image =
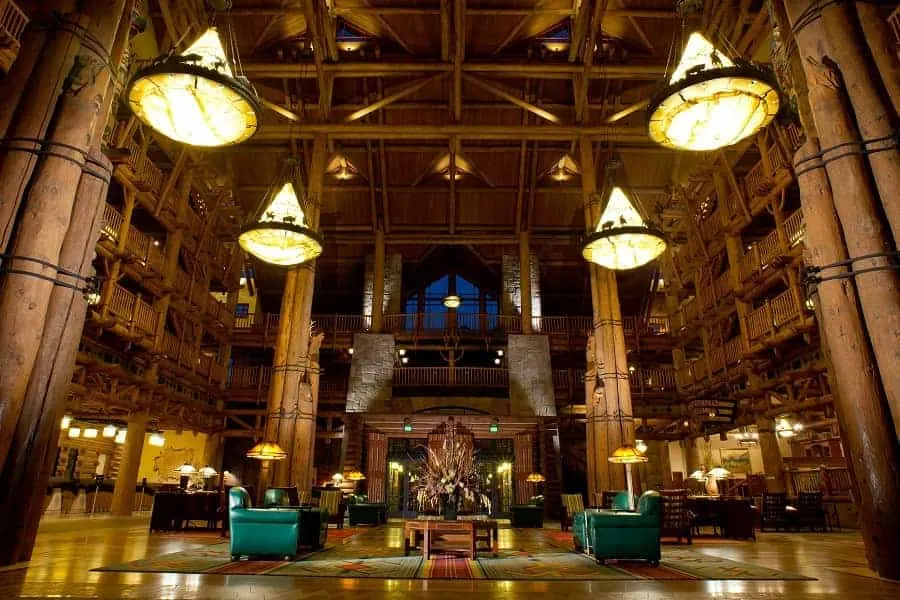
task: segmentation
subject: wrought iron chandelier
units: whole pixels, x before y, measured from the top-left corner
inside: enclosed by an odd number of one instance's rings
[[[585,239],[581,253],[586,260],[612,270],[630,270],[646,264],[660,256],[667,248],[667,241],[662,231],[646,223],[621,187],[615,186],[611,188],[607,203],[593,233]]]
[[[126,96],[129,107],[141,121],[168,138],[191,146],[216,147],[235,145],[247,140],[257,131],[261,115],[261,105],[256,93],[247,80],[235,71],[225,52],[218,30],[213,26],[182,53],[162,56],[135,74],[128,85]],[[237,59],[236,49],[232,54]]]
[[[696,151],[711,151],[729,146],[758,132],[771,122],[779,110],[780,102],[776,81],[771,73],[748,62],[730,58],[714,47],[712,43],[697,31],[689,36],[679,63],[665,87],[651,99],[648,108],[648,127],[650,138],[664,147]]]
[[[322,238],[317,232],[306,226],[304,212],[301,206],[294,186],[289,180],[294,177],[295,160],[285,162],[285,169],[262,201],[269,200],[257,221],[245,227],[238,237],[239,244],[248,253],[269,264],[285,267],[293,267],[318,257],[323,251]],[[278,189],[278,182],[283,182]]]

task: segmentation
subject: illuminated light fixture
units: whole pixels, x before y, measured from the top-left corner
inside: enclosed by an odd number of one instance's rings
[[[86,286],[83,291],[83,295],[85,300],[89,306],[94,306],[99,305],[102,299],[101,292],[101,280],[97,277],[88,277],[86,281]]]
[[[404,364],[408,364],[409,360],[409,358],[405,356],[401,357],[401,363]]]
[[[145,68],[137,72],[130,82],[126,94],[127,103],[137,118],[164,136],[187,145],[201,147],[218,147],[235,145],[247,140],[257,132],[261,115],[261,106],[256,93],[245,78],[235,75],[231,64],[225,53],[220,35],[215,28],[210,28],[180,55],[161,57]]]
[[[719,479],[727,477],[730,475],[730,471],[721,466],[717,466],[709,470],[707,475],[714,478]]]
[[[403,465],[397,462],[391,462],[389,465],[390,470],[396,472],[401,473],[405,470],[404,469]]]
[[[706,478],[706,473],[702,469],[698,469],[691,473],[689,477],[692,479],[699,481],[704,481]]]
[[[628,370],[630,373],[634,373],[636,371],[636,367],[633,365],[629,365]]]
[[[443,304],[446,308],[450,309],[454,309],[458,308],[461,304],[461,299],[458,295],[452,294],[443,298]]]
[[[356,177],[358,173],[357,169],[343,156],[337,156],[332,162],[326,170],[326,173],[341,181],[348,181]]]
[[[357,52],[369,43],[370,38],[362,33],[356,30],[343,21],[341,21],[338,26],[335,35],[338,48],[345,52]]]
[[[201,468],[198,472],[202,478],[207,479],[214,477],[218,474],[216,470],[208,465]]]
[[[448,182],[451,178],[451,171],[453,174],[452,178],[456,181],[459,181],[466,175],[472,174],[475,169],[473,164],[460,153],[456,152],[451,168],[451,154],[447,153],[437,160],[433,167],[435,172],[439,173]]]
[[[342,474],[338,473],[336,473],[332,475],[331,479],[334,483],[335,485],[339,485],[343,482],[344,478]]]
[[[634,446],[629,444],[625,444],[617,448],[612,455],[608,457],[608,462],[616,464],[626,464],[646,463],[649,459],[645,456]]]
[[[570,28],[567,22],[535,37],[535,40],[547,51],[553,53],[565,52],[569,49],[571,42],[571,35]]]
[[[354,353],[354,348],[352,347],[351,346],[348,350],[348,354],[353,355]]]
[[[405,433],[409,433],[413,431],[413,426],[408,418],[404,419],[403,426],[403,430]]]
[[[498,357],[503,357],[504,355],[504,350],[502,349],[498,349],[497,352],[496,351]]]
[[[102,433],[103,438],[114,438],[117,433],[117,427],[113,425],[108,425],[103,428]]]
[[[398,354],[401,356],[405,356],[406,354],[406,349],[402,349],[402,348],[398,350]]]
[[[99,435],[99,430],[93,427],[89,427],[84,429],[83,433],[83,437],[87,439],[96,439]]]
[[[197,469],[189,463],[186,462],[175,470],[182,475],[191,475],[197,473]]]
[[[287,452],[283,449],[275,442],[269,442],[263,441],[252,447],[250,451],[245,455],[249,458],[260,460],[282,460],[287,458]]]
[[[792,424],[785,418],[780,418],[776,424],[775,430],[778,436],[785,438],[795,437],[793,436],[803,430],[803,425],[799,423]]]
[[[305,225],[305,217],[293,185],[287,181],[273,197],[257,222],[244,228],[238,238],[240,246],[250,254],[267,263],[283,267],[293,267],[313,259],[320,255],[323,250],[321,237],[314,231]]]
[[[660,230],[646,224],[625,193],[620,187],[613,187],[609,195],[609,199],[593,233],[586,238],[582,248],[582,255],[588,261],[609,269],[620,270],[630,270],[646,264],[657,258],[665,251],[667,244],[664,234]]]
[[[533,483],[542,483],[546,481],[546,478],[542,474],[534,472],[529,474],[526,478],[526,482]]]
[[[61,420],[61,429],[68,429],[71,425],[73,419],[70,415],[65,415]]]
[[[126,440],[127,436],[127,429],[121,429],[117,431],[114,441],[118,444],[124,444]]]
[[[570,180],[576,175],[581,174],[578,166],[570,156],[567,154],[561,157],[546,173],[554,181],[562,183]]]
[[[504,473],[510,471],[512,466],[510,462],[503,462],[498,465],[497,469],[497,473]]]
[[[499,366],[500,364],[501,366],[501,357],[500,359],[499,357],[494,359],[494,364]]]
[[[647,443],[643,440],[639,439],[635,441],[635,448],[641,455],[646,454],[648,447]]]
[[[711,151],[729,146],[758,132],[771,122],[779,110],[780,101],[776,83],[771,73],[747,62],[736,63],[719,51],[700,33],[694,32],[689,37],[680,61],[665,87],[650,101],[648,109],[649,120],[648,125],[649,135],[652,140],[665,147],[696,151]]]
[[[68,438],[80,438],[82,432],[81,428],[76,426],[68,427]]]
[[[156,432],[151,434],[148,441],[149,445],[156,447],[163,447],[165,444],[165,437],[160,433]]]
[[[239,286],[242,287],[246,286],[247,284],[247,278],[243,276],[242,275],[239,279]]]
[[[346,479],[350,481],[361,481],[366,479],[366,477],[361,471],[355,470],[347,474]]]
[[[492,433],[498,433],[500,429],[500,425],[499,420],[495,418],[490,424],[489,427],[489,432]]]

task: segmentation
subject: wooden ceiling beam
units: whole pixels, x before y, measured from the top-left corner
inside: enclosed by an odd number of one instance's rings
[[[511,194],[520,192],[517,184],[516,186],[478,187],[456,187],[458,193],[470,193]],[[389,193],[405,192],[428,193],[446,192],[447,186],[434,186],[392,185],[386,188]],[[582,194],[581,188],[575,187],[551,186],[535,187],[535,193],[549,193],[561,195],[575,195]],[[336,185],[332,186],[324,186],[322,191],[330,193],[367,193],[371,189],[367,186],[343,185]],[[628,190],[637,194],[668,194],[667,188],[660,186],[629,186]],[[271,185],[265,184],[247,184],[238,186],[238,192],[257,194],[271,189]],[[380,185],[376,185],[374,190],[381,192],[384,188]],[[518,148],[508,148],[507,151],[514,151]]]
[[[657,80],[665,75],[666,65],[644,63],[596,65],[586,68],[582,65],[563,63],[465,61],[462,65],[462,72],[481,74],[492,74],[498,77],[559,79],[570,79],[577,73],[584,73],[587,79],[616,79]],[[340,78],[381,77],[396,77],[408,74],[451,72],[455,65],[432,61],[383,61],[374,62],[344,62],[322,64],[321,70]],[[296,63],[248,62],[243,65],[244,74],[250,78],[297,78],[314,79],[318,77],[318,66],[307,62]]]
[[[450,0],[441,0],[440,10],[441,30],[441,60],[446,63],[450,60]]]
[[[372,15],[389,16],[440,16],[441,12],[439,7],[418,7],[414,6],[400,7],[339,6],[330,9],[330,13],[335,16],[368,16]],[[574,8],[480,8],[472,7],[467,11],[472,15],[510,17],[533,16],[556,16],[563,17],[576,14]],[[254,7],[237,8],[227,11],[234,17],[251,17],[304,16],[304,8]],[[606,11],[608,17],[627,17],[670,20],[678,19],[679,15],[674,10],[633,8],[635,9],[619,9]],[[153,16],[160,13],[152,11]]]
[[[465,60],[466,26],[465,20],[466,0],[454,0],[454,27],[455,49],[453,65],[453,91],[452,95],[453,115],[455,121],[460,122],[462,115],[462,90],[463,64]]]
[[[443,125],[423,124],[409,124],[397,125],[345,123],[308,123],[301,129],[285,125],[264,125],[254,138],[255,141],[286,141],[290,139],[311,139],[317,135],[326,135],[334,139],[369,139],[418,140],[459,138],[473,140],[499,140],[568,141],[576,137],[586,137],[605,141],[638,144],[652,144],[644,127],[600,126],[583,127],[572,125],[541,125],[537,126],[456,124]]]
[[[345,118],[343,122],[351,122],[362,118],[395,102],[419,91],[430,84],[439,80],[445,76],[445,72],[440,74],[418,80],[402,88],[394,93],[355,111]]]
[[[560,123],[561,119],[551,112],[535,105],[519,97],[515,94],[501,86],[484,80],[476,76],[468,74],[462,74],[465,80],[490,93],[532,113],[546,120],[556,124]]]

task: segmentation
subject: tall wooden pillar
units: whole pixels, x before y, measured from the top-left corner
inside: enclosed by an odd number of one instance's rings
[[[522,330],[522,334],[531,334],[533,331],[533,314],[532,305],[530,235],[526,230],[519,233],[519,258],[520,299]]]
[[[609,457],[621,444],[634,444],[634,428],[624,333],[615,272],[590,263],[589,268],[592,293],[593,317],[593,330],[588,347],[588,364],[594,364],[592,381],[586,384],[587,401],[589,405],[587,416],[588,437],[591,453],[587,458],[588,472],[593,475],[594,489],[589,489],[589,494],[606,490],[621,490],[626,488],[625,467],[607,462]],[[586,228],[590,231],[600,218],[600,207],[595,203],[596,181],[592,143],[587,139],[581,139],[580,150]]]
[[[843,445],[857,490],[856,498],[860,509],[860,523],[870,565],[884,577],[900,578],[900,516],[895,508],[900,505],[900,456],[897,438],[863,322],[853,279],[833,279],[819,284],[813,297],[818,322],[832,376],[835,407],[841,427]],[[805,164],[803,170],[797,169],[802,207],[806,224],[807,265],[831,264],[845,260],[847,256],[827,174],[821,160],[810,161],[810,157],[819,156],[819,144],[812,138],[797,153],[794,164]]]
[[[267,427],[267,438],[276,440],[289,455],[287,459],[272,465],[273,480],[277,486],[296,485],[302,490],[309,490],[313,483],[313,446],[315,438],[316,397],[311,386],[317,379],[310,381],[311,368],[310,343],[311,313],[315,273],[315,260],[289,271],[286,280],[270,393]],[[314,141],[309,170],[308,199],[306,206],[306,222],[311,229],[318,229],[323,183],[327,154],[327,139],[319,135]]]
[[[115,516],[130,516],[133,510],[136,486],[149,417],[145,411],[131,414],[128,420],[126,439],[123,449],[118,476],[115,484],[110,512]]]
[[[381,333],[383,328],[384,298],[385,280],[385,242],[383,229],[379,227],[375,232],[375,240],[373,270],[373,281],[371,325],[370,330],[371,333]]]
[[[782,457],[778,442],[777,435],[774,428],[774,420],[763,417],[757,420],[757,430],[759,437],[758,441],[763,461],[763,466],[766,477],[766,489],[771,492],[782,492],[786,490]]]
[[[847,102],[840,76],[831,66],[829,39],[824,23],[812,13],[812,18],[798,29],[795,37],[807,83],[814,128],[806,122],[808,137],[817,137],[825,151],[822,158],[830,187],[829,194],[838,217],[848,253],[843,258],[876,257],[854,261],[854,271],[866,271],[853,277],[877,368],[893,416],[894,428],[900,431],[900,343],[900,280],[896,271],[891,268],[892,261],[882,253],[896,249],[888,229],[882,221],[877,193],[870,182],[871,178],[866,158],[857,151],[860,147],[860,135],[857,129],[860,114],[855,119]],[[787,14],[793,24],[810,8],[811,0],[784,0]],[[832,276],[844,268],[829,268],[821,276]],[[803,174],[808,166],[798,163],[798,171]],[[894,205],[900,205],[894,188]],[[815,261],[816,265],[824,266],[832,263]],[[862,115],[868,118],[876,115]]]
[[[888,94],[895,113],[900,114],[900,61],[896,49],[896,43],[885,19],[881,16],[878,4],[869,0],[856,0],[855,4],[857,13],[864,38],[867,43],[873,59],[881,76],[881,81]]]

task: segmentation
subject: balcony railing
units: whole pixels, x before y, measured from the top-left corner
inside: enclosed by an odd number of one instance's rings
[[[668,367],[635,367],[634,370],[629,369],[629,377],[632,394],[645,394],[672,391],[676,390],[676,381],[674,368]]]
[[[739,268],[742,281],[746,281],[758,273],[768,268],[774,260],[787,255],[793,247],[801,242],[805,233],[805,224],[803,217],[802,210],[798,209],[787,218],[782,225],[782,233],[777,229],[773,230],[762,239],[751,245],[748,251],[742,257]]]
[[[123,217],[115,208],[108,204],[105,204],[104,209],[104,219],[101,231],[102,236],[117,242],[123,225]]]
[[[403,367],[394,369],[393,376],[393,385],[401,387],[509,387],[509,373],[507,369],[497,368],[469,367]]]
[[[798,309],[791,290],[790,289],[783,292],[774,298],[765,300],[763,304],[747,316],[747,330],[750,339],[755,341],[800,317],[801,313]]]
[[[163,173],[150,159],[142,148],[132,139],[127,139],[123,141],[122,147],[129,151],[128,157],[125,164],[128,166],[135,178],[135,182],[146,191],[154,193],[158,197],[164,186],[165,177]]]
[[[0,35],[4,35],[18,43],[29,20],[25,13],[11,0],[0,0]]]
[[[146,334],[151,335],[155,333],[157,321],[157,313],[152,306],[133,293],[118,284],[115,284],[109,300],[108,307],[109,312]]]

